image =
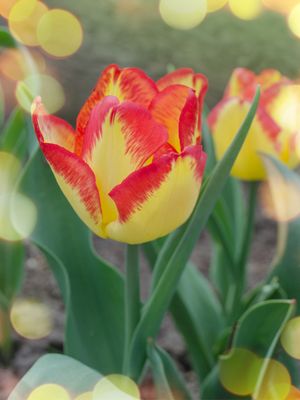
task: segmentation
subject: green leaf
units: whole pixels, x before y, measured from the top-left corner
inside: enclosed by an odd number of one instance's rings
[[[282,184],[278,186],[279,193],[274,193],[274,196],[278,196],[282,209],[286,208],[287,213],[292,212],[291,217],[284,222],[278,222],[278,238],[277,251],[269,277],[267,279],[267,283],[275,277],[278,279],[280,286],[285,292],[289,298],[297,300],[297,311],[300,312],[300,292],[299,288],[300,276],[300,249],[299,245],[300,241],[300,225],[299,208],[300,178],[298,174],[288,168],[279,161],[269,156],[264,155],[263,158],[268,171],[272,180],[272,174],[276,173],[276,176],[280,177],[285,184],[284,189]],[[284,190],[284,194],[280,192]],[[295,203],[295,198],[297,202]]]
[[[64,298],[67,313],[65,347],[66,353],[81,361],[87,365],[105,374],[121,372],[124,347],[124,298],[123,294],[124,286],[122,277],[114,268],[97,256],[91,246],[91,234],[74,212],[59,188],[47,163],[39,151],[32,159],[24,173],[20,189],[34,201],[38,211],[38,217],[37,224],[31,238],[34,243],[41,248],[47,257],[51,268],[57,280]]]
[[[25,376],[21,380],[10,395],[8,400],[15,400],[26,399],[33,390],[39,386],[50,383],[62,386],[75,397],[76,396],[92,390],[96,384],[101,379],[101,375],[77,361],[67,356],[53,354],[41,357]]]
[[[131,345],[131,362],[128,368],[128,372],[135,380],[140,376],[145,360],[145,351],[147,339],[150,336],[155,337],[157,333],[161,322],[175,292],[184,269],[187,262],[203,228],[204,228],[228,177],[235,160],[243,144],[253,120],[259,100],[259,92],[257,92],[255,99],[245,120],[235,138],[223,158],[217,165],[209,177],[208,181],[201,194],[191,218],[166,241],[155,266],[153,280],[153,286],[154,290],[148,302],[146,303],[141,321],[137,327],[136,332]]]
[[[224,329],[224,319],[221,307],[209,282],[199,270],[190,262],[188,262],[181,278],[176,292],[172,300],[170,307],[170,311],[178,329],[183,336],[195,371],[198,373],[199,377],[204,377],[209,373],[215,362],[215,358],[213,352],[215,344],[219,337],[219,333]],[[160,246],[156,242],[144,245],[144,250],[151,265],[154,266]]]
[[[8,48],[16,47],[16,42],[10,33],[6,28],[0,27],[0,47],[10,47]]]
[[[273,355],[283,329],[286,323],[291,317],[295,309],[295,301],[272,300],[261,303],[250,308],[241,318],[238,322],[233,339],[231,347],[247,349],[253,352],[265,360],[262,367],[260,375],[260,382],[256,382],[258,387],[264,375],[268,361]],[[202,391],[202,398],[207,399],[217,398],[216,394],[224,399],[228,398],[228,393],[223,389],[219,379],[218,366],[217,366],[203,384]],[[259,390],[257,386],[256,391]]]
[[[25,254],[24,245],[22,242],[9,242],[0,240],[0,307],[4,309],[8,309],[15,296],[16,296],[20,288],[21,284],[23,280],[24,266],[24,258]]]
[[[17,157],[22,160],[25,156],[27,152],[28,144],[28,132],[26,126],[26,120],[24,112],[20,109],[16,108],[11,114],[5,126],[0,135],[0,146],[1,150],[12,153]]]
[[[152,341],[149,341],[147,348],[148,357],[150,362],[153,374],[157,396],[157,400],[174,400],[173,393],[169,384],[166,374],[163,362]]]

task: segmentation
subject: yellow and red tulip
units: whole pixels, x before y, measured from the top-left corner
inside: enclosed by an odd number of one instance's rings
[[[206,156],[202,149],[197,124],[199,120],[201,92],[196,95],[192,88],[179,84],[171,84],[160,87],[141,70],[134,68],[121,69],[114,64],[105,69],[92,93],[78,115],[76,129],[57,117],[47,114],[39,98],[34,102],[32,115],[34,127],[41,148],[50,166],[61,189],[80,218],[99,236],[133,244],[152,240],[167,234],[185,222],[192,212],[199,194],[206,160]]]
[[[257,85],[261,86],[261,98],[256,117],[250,129],[248,136],[232,169],[232,175],[240,179],[249,180],[260,180],[266,178],[266,173],[264,165],[259,154],[261,152],[271,155],[293,168],[300,162],[296,149],[296,144],[300,129],[299,119],[300,107],[300,87],[296,85],[277,71],[272,69],[264,70],[258,76],[248,69],[238,68],[233,73],[226,89],[224,97],[209,115],[208,122],[212,132],[215,144],[217,158],[221,158],[229,146],[237,130],[242,123],[250,107]]]

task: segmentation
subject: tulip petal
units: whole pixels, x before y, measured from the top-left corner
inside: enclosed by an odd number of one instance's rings
[[[299,164],[299,158],[297,149],[298,139],[300,132],[300,85],[287,84],[283,83],[272,85],[262,96],[262,103],[268,113],[282,129],[282,131],[279,137],[279,141],[282,147],[280,157],[281,161],[292,168]]]
[[[255,93],[256,87],[258,83],[255,74],[251,70],[244,68],[236,68],[233,72],[230,78],[229,82],[225,91],[225,98],[234,97],[238,97],[242,99],[246,99],[253,98],[253,93]]]
[[[85,224],[97,235],[104,236],[101,226],[102,221],[101,214],[101,207],[99,195],[96,184],[95,176],[89,166],[82,160],[78,156],[55,144],[51,144],[41,143],[41,148],[45,156],[51,167],[59,186],[75,211]]]
[[[124,102],[117,106],[118,100],[114,97],[107,97],[94,108],[92,112],[89,124],[86,131],[86,136],[83,148],[83,157],[87,162],[95,173],[100,194],[103,211],[103,216],[105,223],[115,219],[117,215],[114,204],[108,194],[112,188],[119,184],[129,175],[136,170],[142,167],[151,156],[162,146],[167,142],[168,135],[166,129],[155,121],[149,111],[142,107],[130,102]]]
[[[92,93],[82,108],[77,119],[77,129],[80,134],[84,134],[85,129],[88,123],[90,116],[92,110],[98,102],[102,100],[106,96],[115,96],[120,100],[132,101],[147,108],[157,92],[156,84],[141,70],[137,68],[127,68],[121,69],[116,65],[110,65],[103,71]]]
[[[39,97],[34,102],[32,108],[32,119],[35,132],[38,139],[39,143],[49,143],[56,144],[72,152],[75,146],[76,136],[74,129],[65,121],[55,116],[47,114],[47,113]]]
[[[272,69],[264,69],[257,77],[258,84],[262,85],[261,86],[262,92],[268,89],[274,85],[278,83],[287,83],[291,81],[282,75],[278,70]]]
[[[206,77],[200,73],[196,74],[194,73],[193,69],[189,68],[182,68],[174,71],[165,75],[164,77],[160,78],[157,82],[157,88],[161,91],[170,86],[175,84],[179,84],[187,86],[195,90],[197,97],[199,97],[202,93],[207,91],[208,86],[208,82]]]
[[[268,114],[259,106],[257,113],[244,144],[236,160],[232,169],[232,175],[240,179],[251,180],[262,180],[265,176],[265,170],[261,159],[258,153],[263,152],[277,157],[279,149],[277,140],[280,132],[280,128]],[[230,145],[248,112],[251,104],[246,101],[242,101],[236,98],[222,100],[209,116],[208,122],[212,132],[216,150],[217,158],[220,159]]]
[[[199,193],[207,155],[202,150],[202,146],[190,146],[180,155],[174,153],[167,155],[147,166],[133,173],[109,193],[115,203],[119,214],[119,219],[109,224],[106,228],[107,235],[115,240],[135,244],[150,241],[167,234],[185,222],[191,214],[196,203]]]
[[[196,144],[197,139],[195,130],[197,113],[197,99],[192,89],[182,85],[172,85],[160,92],[154,99],[150,105],[149,109],[155,120],[167,128],[169,136],[168,143],[178,152],[179,152],[189,145]]]

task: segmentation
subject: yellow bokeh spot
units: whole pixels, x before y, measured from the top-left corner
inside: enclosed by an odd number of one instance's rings
[[[11,241],[17,241],[22,240],[30,236],[34,229],[37,219],[37,209],[33,202],[25,196],[16,192],[5,194],[0,194],[0,239]]]
[[[239,348],[235,348],[228,355],[221,358],[220,363],[220,380],[225,389],[231,393],[240,396],[245,396],[252,393],[256,385],[262,363],[262,360],[249,350]]]
[[[67,391],[61,386],[54,384],[45,384],[38,387],[31,392],[27,399],[28,400],[71,400],[71,398]]]
[[[54,113],[61,109],[65,102],[65,98],[64,91],[60,83],[54,78],[48,75],[42,74],[32,74],[22,81],[18,83],[16,91],[16,97],[19,103],[25,110],[29,112],[31,111],[32,99],[38,96],[42,96],[44,104],[49,113]]]
[[[44,71],[46,66],[45,61],[41,54],[37,52],[30,52],[19,49],[6,49],[0,56],[0,72],[7,78],[15,81],[24,80],[27,76],[31,74],[36,70],[40,72]]]
[[[272,360],[268,360],[268,365],[262,381],[258,391],[252,396],[256,400],[285,400],[289,393],[291,388],[291,379],[288,371],[286,367],[282,364],[275,360],[270,359]]]
[[[36,6],[38,0],[18,0],[15,4],[11,9],[8,18],[10,22],[19,22],[23,21],[29,17],[33,12]]]
[[[93,400],[93,392],[88,392],[84,393],[76,397],[75,400]]]
[[[288,17],[288,23],[289,27],[293,33],[295,35],[300,38],[300,3],[294,7],[291,11]]]
[[[78,50],[82,43],[83,37],[83,33],[81,25],[78,19],[74,15],[67,11],[59,9],[52,9],[44,14],[40,20],[37,29],[37,36],[39,44],[42,48],[45,51],[49,54],[56,57],[66,57],[71,55]]]
[[[95,387],[93,393],[92,400],[136,400],[140,399],[140,393],[138,388],[136,384],[129,378],[125,376],[119,375],[111,375],[101,379]]]
[[[174,28],[186,30],[187,29],[191,29],[195,27],[201,23],[204,19],[206,15],[207,11],[207,4],[206,0],[160,0],[159,7],[160,14],[165,23]]]
[[[299,0],[263,0],[264,5],[269,8],[273,10],[284,14],[288,14],[298,3],[299,5]]]
[[[10,17],[14,15],[14,8],[18,6],[18,3],[13,8],[10,14],[9,19],[9,27],[11,32],[15,37],[18,40],[22,43],[28,46],[35,46],[39,45],[37,37],[37,27],[40,20],[43,15],[47,12],[48,8],[45,4],[40,1],[39,0],[31,11],[31,13],[21,20],[16,20]]]
[[[13,327],[18,334],[28,339],[35,340],[43,338],[49,335],[52,329],[53,325],[53,321],[52,314],[49,308],[44,304],[39,301],[31,299],[17,299],[12,306],[11,310],[10,315],[11,322]]]
[[[0,0],[0,15],[3,17],[7,19],[12,8],[18,0]]]
[[[299,347],[300,341],[300,317],[296,317],[296,318],[291,319],[286,325],[284,330],[281,336],[281,343],[286,352],[292,357],[300,360],[300,345]]]
[[[261,0],[229,0],[229,5],[231,10],[234,15],[241,19],[248,20],[250,20],[256,18],[261,12],[263,8],[262,5]]]
[[[19,173],[21,169],[21,164],[19,160],[12,154],[7,152],[0,151],[0,195],[6,195],[11,193],[18,177]]]
[[[228,0],[207,0],[207,11],[210,12],[214,12],[224,7],[228,2]]]

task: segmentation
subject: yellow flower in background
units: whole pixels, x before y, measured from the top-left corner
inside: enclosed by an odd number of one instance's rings
[[[221,101],[211,112],[208,119],[215,145],[217,158],[221,158],[233,140],[235,133],[241,125],[250,107],[257,85],[261,85],[261,100],[255,117],[246,140],[232,169],[232,176],[244,180],[263,180],[266,176],[265,167],[260,156],[260,152],[268,154],[280,160],[292,169],[299,164],[299,158],[297,146],[300,129],[300,87],[285,77],[278,71],[270,69],[262,71],[258,76],[251,71],[243,68],[238,68],[233,73],[226,89],[224,97]]]

